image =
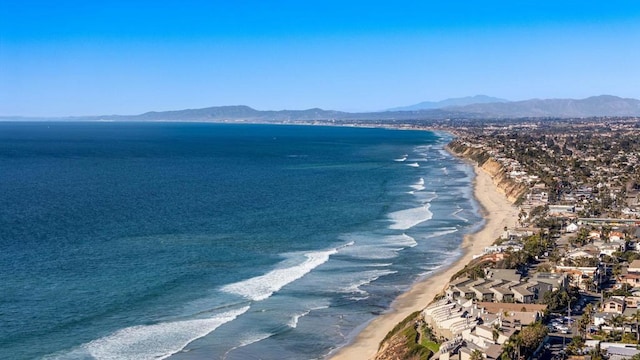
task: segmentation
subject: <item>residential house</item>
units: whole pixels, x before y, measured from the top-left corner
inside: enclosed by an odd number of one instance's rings
[[[627,270],[629,273],[633,273],[640,274],[640,260],[635,260],[633,261],[632,261]]]
[[[558,273],[564,273],[568,275],[569,285],[578,287],[583,290],[588,290],[594,283],[594,281],[598,281],[599,277],[599,272],[598,267],[586,267],[564,266],[556,266],[555,271]]]
[[[625,237],[623,233],[618,231],[613,231],[609,233],[609,241],[615,242],[613,241],[616,241],[617,242],[622,240],[623,242]]]
[[[520,282],[521,276],[515,269],[497,269],[487,268],[484,270],[485,274],[485,278],[493,280],[499,280],[511,282]]]
[[[625,304],[627,309],[632,308],[638,309],[640,302],[640,296],[627,296],[624,298]]]
[[[494,296],[493,299],[498,302],[514,302],[514,293],[509,289],[511,288],[505,287],[500,286],[498,287],[492,287],[489,289],[493,292]]]
[[[466,331],[473,329],[478,323],[478,318],[480,314],[480,310],[474,305],[472,300],[465,300],[461,299],[454,301],[447,299],[443,299],[432,304],[425,308],[422,312],[423,319],[434,331],[438,336],[442,336],[448,339],[452,339]]]
[[[555,291],[568,288],[568,278],[566,274],[561,273],[539,272],[534,274],[531,278],[531,280],[540,283],[545,283],[551,285],[551,290]],[[540,299],[544,294],[538,293]]]
[[[602,306],[602,312],[621,314],[624,312],[626,305],[624,297],[614,296],[610,298],[603,301]]]
[[[535,302],[534,301],[535,297],[535,293],[530,290],[526,285],[520,285],[522,286],[518,286],[511,289],[514,295],[514,300],[518,302],[527,304]]]
[[[640,286],[640,273],[634,272],[628,272],[628,269],[623,268],[622,272],[618,277],[617,281],[621,284],[626,284],[631,286],[632,287],[636,287]]]
[[[567,233],[572,233],[576,232],[579,228],[577,224],[573,223],[569,223],[571,224],[567,225],[566,230]]]

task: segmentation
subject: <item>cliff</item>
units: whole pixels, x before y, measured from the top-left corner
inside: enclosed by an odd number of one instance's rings
[[[455,140],[446,146],[448,150],[455,155],[473,162],[490,175],[498,190],[506,196],[509,202],[514,203],[528,190],[526,185],[515,181],[510,177],[507,171],[499,162],[494,159],[483,149],[469,146],[459,140]]]
[[[421,320],[421,312],[418,311],[411,314],[396,326],[385,338],[381,343],[374,360],[423,360],[430,359],[434,353],[423,344],[429,340],[425,334],[425,325]]]

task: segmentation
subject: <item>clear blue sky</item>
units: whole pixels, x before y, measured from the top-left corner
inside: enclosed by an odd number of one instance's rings
[[[640,0],[583,1],[459,1],[429,0],[403,1],[266,0],[152,1],[56,1],[0,0],[0,115],[50,116],[118,114],[135,114],[153,110],[167,110],[243,104],[262,110],[320,108],[342,110],[378,110],[430,100],[484,94],[515,100],[534,98],[579,98],[603,94],[640,98]]]

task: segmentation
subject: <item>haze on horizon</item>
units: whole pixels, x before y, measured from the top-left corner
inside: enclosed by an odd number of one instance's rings
[[[367,2],[363,1],[169,1],[66,1],[52,2],[25,0],[0,5],[0,116],[69,116],[123,114],[240,104],[263,110],[322,108],[349,111],[372,111],[424,102],[480,94],[515,100],[534,98],[580,98],[603,94],[640,98],[640,2],[632,0],[610,2],[588,1],[432,1]]]

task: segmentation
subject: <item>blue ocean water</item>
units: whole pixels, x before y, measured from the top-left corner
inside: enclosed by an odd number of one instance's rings
[[[457,259],[463,235],[477,228],[481,221],[471,191],[472,169],[442,150],[451,137],[444,133],[337,127],[171,123],[0,122],[0,359],[319,359],[350,341],[364,324],[387,309],[393,299],[420,278]]]

